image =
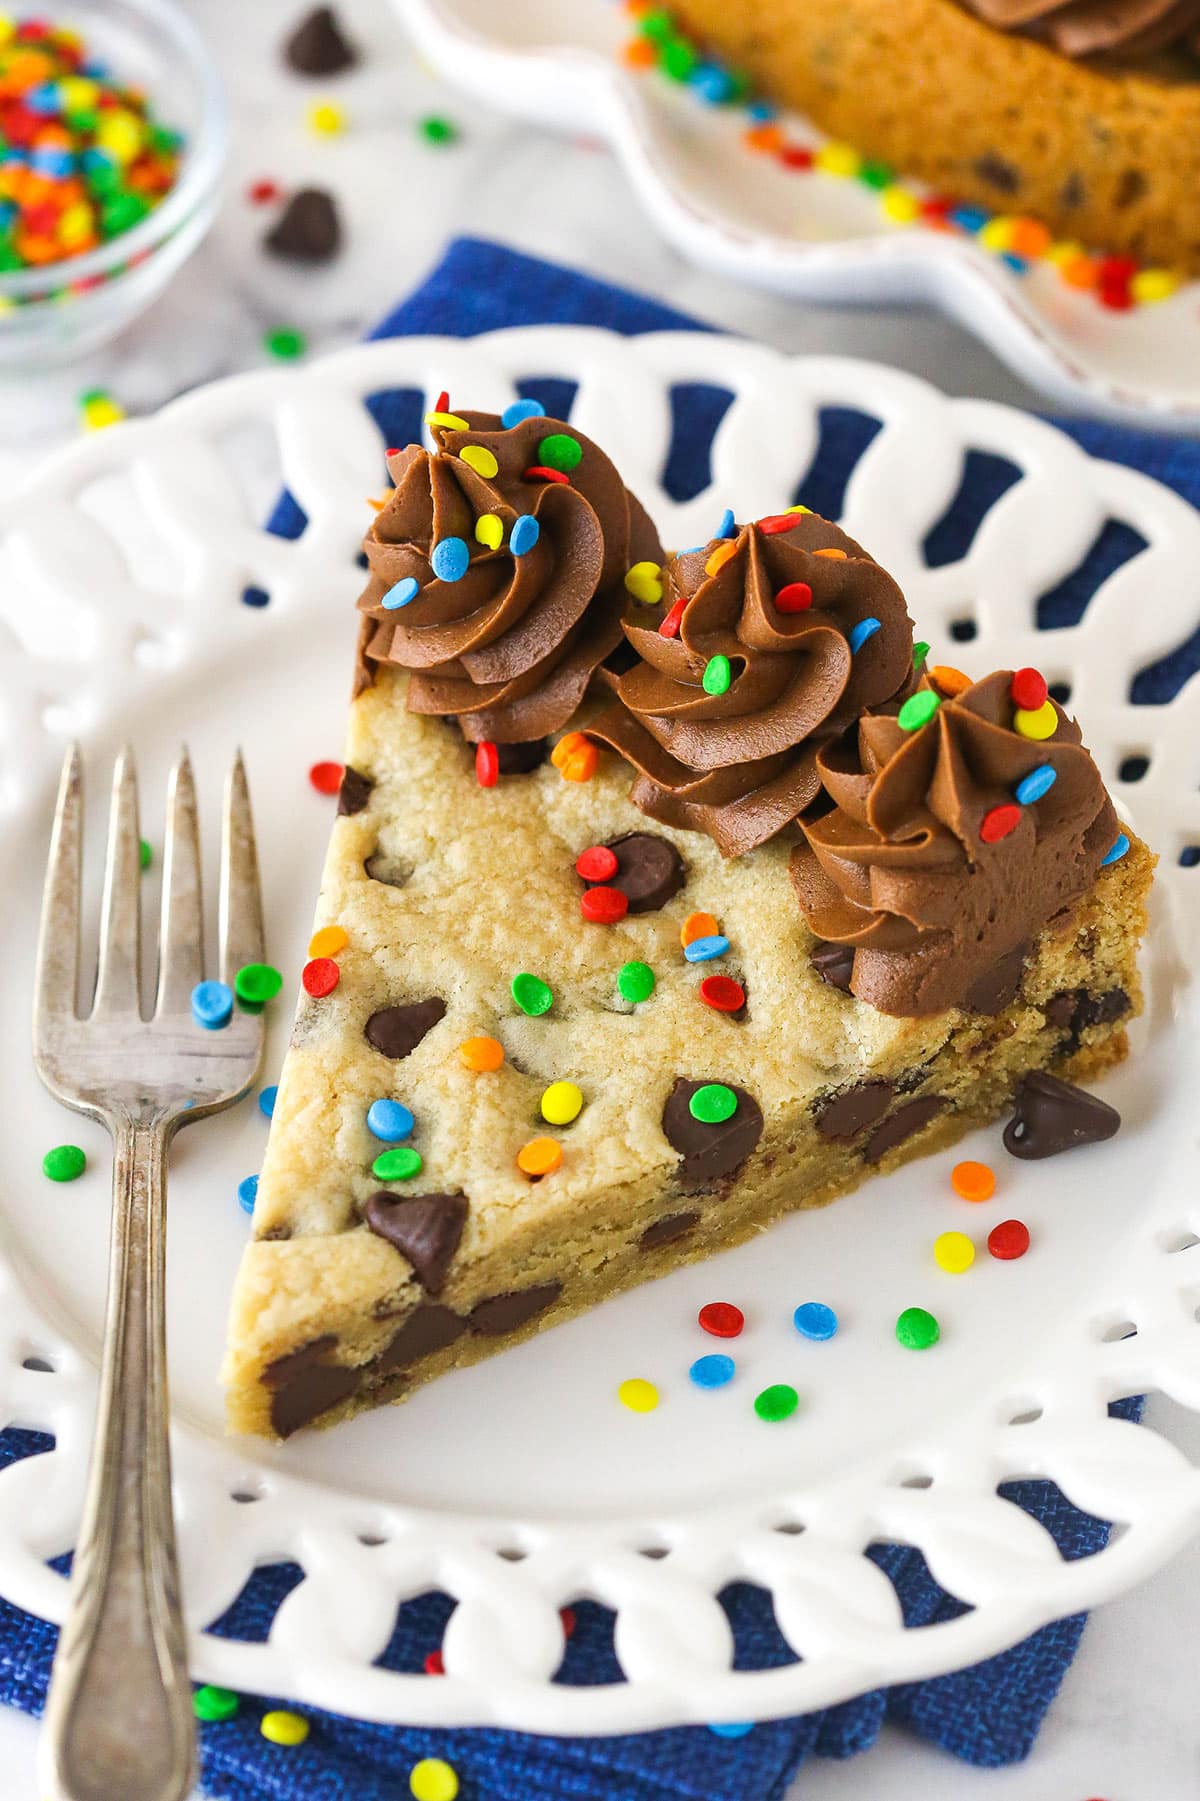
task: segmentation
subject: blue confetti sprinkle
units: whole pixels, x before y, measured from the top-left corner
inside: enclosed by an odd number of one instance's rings
[[[723,105],[733,97],[734,83],[728,72],[714,64],[703,63],[697,66],[689,79],[689,84],[704,102],[711,105]]]
[[[534,399],[519,399],[508,406],[501,415],[502,426],[506,429],[511,429],[528,419],[546,417],[543,407]]]
[[[1120,833],[1112,846],[1102,861],[1102,867],[1115,863],[1124,857],[1130,849],[1130,841],[1126,833]]]
[[[735,527],[735,517],[732,509],[726,508],[717,529],[715,536],[720,539],[726,539],[733,536]]]
[[[243,1179],[238,1185],[237,1194],[239,1203],[244,1211],[248,1214],[252,1214],[254,1210],[260,1178],[255,1174]]]
[[[399,1143],[413,1132],[414,1118],[410,1110],[400,1102],[391,1099],[379,1098],[372,1103],[367,1114],[367,1125],[372,1135],[386,1143]]]
[[[866,642],[876,633],[881,630],[881,623],[878,618],[872,616],[860,620],[852,629],[848,636],[848,642],[852,654],[857,653]]]
[[[736,1367],[734,1359],[726,1354],[715,1353],[699,1357],[689,1368],[689,1377],[696,1386],[705,1389],[713,1389],[725,1386],[734,1376]]]
[[[382,605],[386,610],[395,610],[406,606],[418,596],[419,585],[415,578],[408,576],[395,583],[383,596]],[[443,579],[458,579],[453,577],[447,577]],[[462,542],[453,540],[447,542]]]
[[[208,980],[198,984],[193,990],[191,998],[191,1010],[196,1023],[210,1030],[218,1029],[227,1025],[232,1015],[234,1001],[233,990],[223,982]]]
[[[1029,269],[1029,261],[1011,252],[1002,252],[999,260],[1015,273],[1023,276]]]
[[[438,542],[431,551],[430,562],[436,576],[443,581],[450,583],[458,581],[466,574],[470,560],[469,548],[463,538],[449,537]]]
[[[1014,791],[1015,801],[1024,806],[1032,805],[1043,797],[1056,782],[1057,774],[1055,768],[1047,763],[1037,767],[1024,777]]]
[[[760,99],[749,104],[746,109],[747,116],[756,122],[768,122],[773,120],[777,115],[775,107],[768,102]]]
[[[753,1730],[753,1722],[740,1722],[738,1723],[710,1723],[707,1729],[718,1737],[728,1739],[737,1739],[747,1735]]]
[[[819,1341],[828,1340],[837,1333],[839,1322],[835,1311],[826,1304],[818,1302],[806,1302],[797,1307],[793,1316],[793,1323],[800,1334],[809,1339]]]
[[[268,591],[258,586],[247,586],[242,590],[241,599],[244,604],[256,608],[266,607],[270,602],[270,595]]]
[[[989,221],[991,214],[982,209],[971,207],[960,207],[952,210],[949,215],[951,222],[965,231],[977,234]]]
[[[730,948],[730,942],[727,937],[717,934],[694,939],[684,949],[685,960],[692,963],[713,960],[726,954]]]
[[[278,1084],[273,1084],[263,1088],[258,1097],[259,1108],[265,1117],[272,1118],[278,1093]]]
[[[513,555],[518,557],[527,554],[537,543],[540,536],[540,526],[534,515],[524,514],[515,519],[510,535],[510,549]]]

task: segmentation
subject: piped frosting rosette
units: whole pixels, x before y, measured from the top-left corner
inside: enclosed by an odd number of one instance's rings
[[[1066,56],[1077,59],[1117,52],[1127,57],[1145,55],[1186,44],[1200,51],[1200,0],[962,0],[968,9],[996,29],[1024,33],[1038,37]]]
[[[1096,765],[1082,743],[1078,726],[1049,698],[1037,671],[999,671],[973,684],[955,671],[934,669],[901,707],[867,715],[843,739],[820,750],[817,769],[833,810],[802,823],[806,842],[792,853],[791,873],[807,923],[820,940],[853,949],[849,991],[888,1014],[919,1017],[958,1005],[997,1011],[1006,986],[1015,994],[1025,950],[1049,919],[1090,888],[1101,866],[1129,849]]]
[[[782,831],[819,793],[816,748],[867,709],[900,694],[912,680],[912,627],[896,583],[854,540],[814,513],[793,512],[744,526],[731,535],[673,557],[653,583],[634,569],[630,585],[653,604],[632,605],[623,627],[638,662],[614,680],[616,701],[586,727],[637,768],[630,796],[642,811],[662,823],[709,832],[725,856],[743,854]]]
[[[606,455],[578,431],[518,404],[508,425],[495,415],[436,413],[429,418],[437,453],[413,446],[388,458],[394,485],[364,542],[371,576],[358,605],[363,615],[357,687],[369,685],[378,666],[392,664],[411,671],[406,703],[413,712],[455,717],[468,741],[509,745],[541,739],[564,726],[580,704],[595,670],[621,641],[622,574],[633,561],[662,556],[653,525]]]

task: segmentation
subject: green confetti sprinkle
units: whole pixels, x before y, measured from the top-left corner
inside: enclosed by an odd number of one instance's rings
[[[876,190],[883,190],[895,181],[895,173],[886,163],[869,160],[864,162],[859,172],[859,180],[865,185]]]
[[[280,360],[295,360],[305,353],[307,346],[306,338],[302,332],[289,328],[275,328],[266,334],[264,341],[265,347],[270,354]]]
[[[139,860],[140,868],[144,871],[150,868],[153,860],[153,848],[146,839],[139,839]]]
[[[681,82],[687,81],[695,70],[699,59],[695,47],[684,38],[674,38],[663,43],[660,49],[660,67],[669,78]]]
[[[897,1339],[901,1345],[914,1350],[923,1350],[937,1343],[940,1336],[940,1329],[936,1318],[927,1310],[917,1307],[905,1309],[897,1318],[895,1330]]]
[[[738,1104],[737,1098],[732,1089],[723,1084],[710,1083],[702,1086],[690,1097],[689,1110],[693,1118],[703,1123],[718,1124],[730,1118],[736,1111]]]
[[[234,989],[239,1001],[254,1007],[260,1007],[275,997],[280,991],[283,979],[280,971],[272,966],[261,963],[250,963],[239,969],[234,977]]]
[[[712,696],[718,696],[727,692],[731,685],[732,675],[730,659],[721,653],[709,659],[706,665],[702,679],[702,686],[705,692]]]
[[[455,142],[459,136],[458,129],[450,120],[438,115],[431,115],[420,119],[419,124],[420,135],[429,143],[441,145]]]
[[[927,641],[917,641],[913,648],[913,665],[914,671],[919,672],[927,660],[931,646]]]
[[[510,989],[513,1000],[523,1013],[535,1017],[545,1014],[553,1004],[553,992],[549,985],[538,977],[522,971],[513,978]]]
[[[565,433],[554,433],[543,438],[538,445],[538,463],[564,473],[568,473],[577,468],[582,459],[582,447],[576,439]]]
[[[381,1153],[372,1164],[372,1174],[382,1181],[402,1181],[410,1179],[420,1173],[423,1163],[420,1153],[410,1146],[400,1146]]]
[[[754,1409],[759,1418],[771,1422],[779,1421],[787,1418],[795,1412],[799,1404],[799,1395],[793,1387],[787,1384],[775,1384],[761,1391],[755,1398]]]
[[[939,696],[931,690],[922,690],[911,695],[904,703],[899,712],[897,722],[904,731],[915,731],[921,728],[931,720],[941,704]]]
[[[75,1180],[83,1174],[87,1163],[86,1155],[81,1147],[71,1144],[63,1144],[53,1148],[46,1153],[42,1163],[43,1172],[51,1181],[64,1182]]]
[[[239,1697],[232,1691],[212,1685],[204,1685],[196,1690],[193,1696],[193,1708],[196,1718],[205,1723],[228,1721],[238,1713],[240,1705]]]
[[[651,996],[655,987],[655,975],[650,966],[641,961],[630,961],[623,965],[618,974],[617,980],[618,990],[623,999],[633,1004],[644,1002]]]
[[[641,17],[637,27],[639,34],[653,42],[662,43],[670,39],[674,32],[674,23],[670,13],[666,8],[655,8]]]

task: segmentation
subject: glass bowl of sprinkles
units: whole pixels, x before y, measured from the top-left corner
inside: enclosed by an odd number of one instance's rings
[[[47,5],[0,15],[0,369],[18,371],[77,355],[116,335],[153,301],[198,245],[215,217],[227,135],[226,103],[215,63],[183,7],[166,0],[77,0],[60,14]]]

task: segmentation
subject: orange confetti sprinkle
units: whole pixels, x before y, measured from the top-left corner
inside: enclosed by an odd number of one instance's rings
[[[499,1069],[504,1061],[504,1049],[498,1040],[489,1036],[477,1036],[464,1041],[458,1048],[459,1058],[466,1068],[478,1072],[492,1072]]]
[[[1050,230],[1040,221],[1026,216],[1012,221],[1010,248],[1012,252],[1026,259],[1038,259],[1045,255],[1052,241]]]
[[[596,745],[581,732],[570,732],[558,741],[551,753],[551,761],[566,781],[586,782],[594,776],[598,767],[599,755]]]
[[[971,686],[971,679],[965,673],[953,666],[943,665],[935,665],[927,671],[929,677],[946,696],[955,696]]]
[[[577,731],[567,732],[556,744],[551,751],[550,760],[554,767],[561,769],[564,762],[587,742],[585,735]]]
[[[657,61],[655,47],[651,41],[639,36],[627,43],[622,53],[626,65],[636,69],[646,69],[652,67]]]
[[[517,1154],[517,1164],[524,1174],[533,1177],[544,1176],[558,1169],[562,1162],[562,1148],[558,1142],[548,1137],[540,1137],[528,1141]]]
[[[818,548],[813,554],[817,556],[831,560],[848,560],[846,551],[836,547]]]
[[[309,958],[336,957],[349,943],[348,932],[339,925],[331,925],[319,929],[314,933],[310,941],[308,951]]]
[[[743,134],[743,142],[749,149],[771,153],[777,152],[785,142],[784,133],[777,124],[766,122],[750,126]]]
[[[697,939],[718,935],[719,925],[715,916],[707,912],[694,912],[688,916],[680,930],[680,941],[684,949]]]
[[[951,1172],[951,1183],[955,1193],[965,1200],[973,1202],[981,1202],[990,1199],[996,1188],[995,1172],[988,1166],[979,1162],[969,1160],[956,1163]]]
[[[715,548],[707,560],[705,566],[705,574],[710,577],[715,575],[736,552],[736,543],[730,539]]]
[[[1065,284],[1078,289],[1091,289],[1097,287],[1099,276],[1098,265],[1092,258],[1082,255],[1067,259],[1059,265],[1059,273]]]

